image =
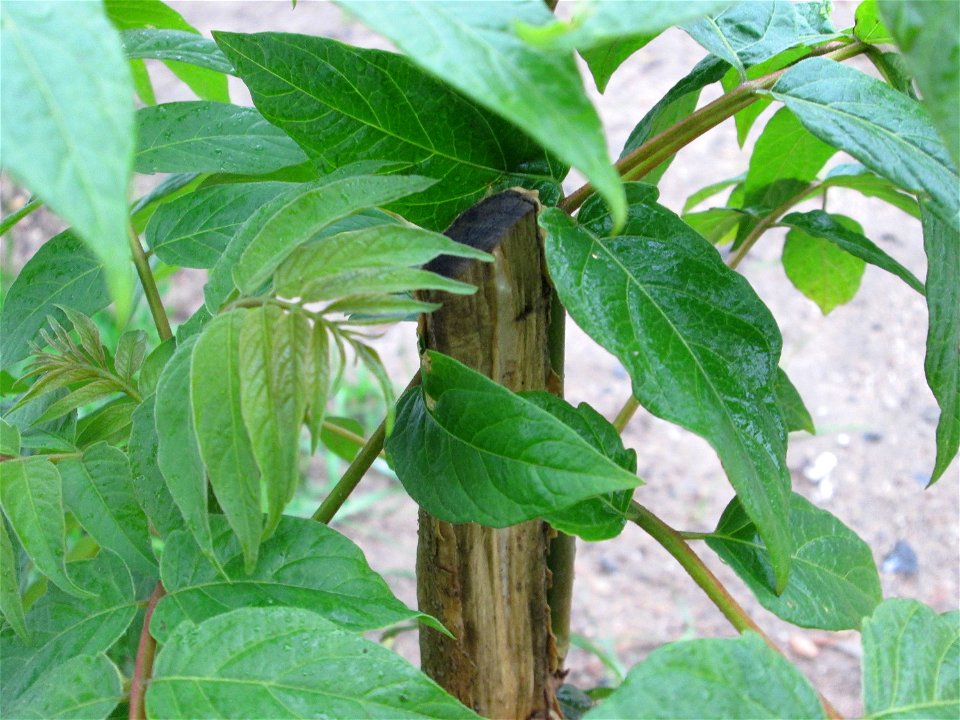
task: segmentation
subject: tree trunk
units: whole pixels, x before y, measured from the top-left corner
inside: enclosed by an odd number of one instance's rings
[[[455,525],[443,522],[420,510],[417,567],[419,609],[438,618],[457,637],[454,641],[427,627],[420,630],[422,668],[444,688],[484,717],[517,719],[559,717],[555,695],[559,674],[548,606],[550,578],[546,560],[552,532],[543,521],[532,521],[502,530],[471,524]],[[421,318],[420,331],[423,346],[445,353],[515,391],[547,389],[551,379],[547,337],[551,296],[536,219],[537,204],[533,195],[525,192],[518,207],[517,197],[487,201],[461,215],[488,238],[467,238],[468,243],[494,249],[495,263],[470,263],[459,278],[480,288],[474,296],[459,296],[442,293],[424,293],[424,299],[444,303],[442,308]],[[456,231],[460,219],[447,234],[464,242]]]

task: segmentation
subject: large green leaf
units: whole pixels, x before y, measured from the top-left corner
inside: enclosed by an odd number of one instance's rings
[[[300,482],[299,453],[300,432],[306,410],[312,329],[305,315],[298,311],[284,312],[276,305],[265,305],[247,312],[242,321],[239,343],[240,404],[242,417],[251,441],[253,453],[265,488],[268,514],[263,536],[269,536],[279,521],[284,508],[292,498]]]
[[[422,388],[411,389],[399,402],[395,428],[386,445],[391,462],[406,490],[425,510],[447,522],[475,522],[494,527],[504,527],[570,507],[579,501],[608,492],[631,489],[643,483],[638,477],[615,464],[574,431],[549,412],[447,356],[431,351]]]
[[[216,317],[207,324],[193,348],[190,370],[190,403],[201,456],[208,472],[210,484],[222,509],[238,537],[244,553],[246,570],[251,570],[255,566],[263,525],[260,501],[260,480],[252,445],[243,420],[241,403],[240,337],[246,311],[236,310]]]
[[[824,315],[853,299],[859,289],[866,263],[840,246],[819,235],[813,235],[798,229],[791,229],[787,234],[783,248],[782,261],[785,273],[796,288],[818,305]],[[862,234],[862,228],[854,221],[846,216],[830,215],[831,219],[839,226],[858,235]]]
[[[880,13],[904,54],[933,120],[953,157],[955,163],[960,164],[960,40],[956,31],[960,24],[960,5],[952,0],[900,0],[896,2],[881,0],[879,4]]]
[[[685,24],[684,29],[702,46],[734,67],[744,76],[746,68],[764,61],[791,47],[818,43],[837,37],[829,18],[829,2],[794,3],[787,0],[760,0],[752,2],[741,2],[716,15]]]
[[[361,550],[348,539],[325,525],[311,520],[288,517],[282,518],[274,534],[262,544],[257,563],[251,574],[245,572],[239,544],[223,517],[213,516],[212,521],[217,555],[226,578],[203,556],[192,537],[182,530],[168,537],[161,569],[163,583],[169,594],[157,605],[150,632],[163,643],[181,623],[187,621],[198,624],[208,618],[242,607],[288,606],[308,609],[345,628],[355,631],[377,629],[399,622],[425,616],[407,608],[391,592],[381,577],[371,570]]]
[[[383,718],[474,718],[478,717],[399,656],[306,610],[294,608],[244,608],[207,620],[199,625],[183,624],[159,652],[146,698],[149,717],[182,718],[194,716],[199,707],[207,717],[300,718],[304,717]]]
[[[21,360],[29,354],[31,342],[46,323],[47,316],[64,317],[58,307],[69,307],[89,315],[107,306],[110,300],[105,281],[103,265],[85,245],[71,232],[67,231],[56,236],[43,245],[26,263],[6,293],[0,316],[0,335],[3,339],[0,349],[0,366],[8,368]]]
[[[473,100],[516,125],[565,162],[581,171],[609,204],[616,219],[624,219],[625,203],[620,180],[609,160],[602,126],[596,111],[585,94],[582,81],[571,53],[563,51],[539,50],[524,42],[515,32],[515,24],[542,25],[555,19],[540,0],[521,0],[510,3],[465,3],[453,1],[387,0],[373,4],[352,0],[337,0],[340,4],[371,28],[389,38],[415,62]]]
[[[818,185],[825,191],[832,187],[838,187],[852,189],[868,197],[876,197],[896,207],[902,211],[919,219],[920,211],[916,198],[899,190],[898,186],[887,179],[875,174],[859,163],[845,163],[832,167]]]
[[[809,131],[825,142],[850,154],[872,170],[910,191],[925,191],[939,204],[945,217],[956,218],[960,206],[957,169],[923,106],[882,82],[855,69],[824,58],[809,58],[790,68],[777,82],[772,91],[773,96],[786,104]]]
[[[304,153],[283,131],[269,123],[253,108],[208,101],[186,101],[169,103],[142,108],[137,112],[138,138],[135,169],[142,173],[171,172],[204,172],[264,174],[306,161]]]
[[[25,621],[23,603],[20,593],[18,577],[18,564],[16,560],[14,547],[7,530],[7,522],[0,516],[0,613],[5,621],[11,626],[23,641],[28,641],[28,633]]]
[[[155,395],[151,394],[133,411],[129,441],[127,444],[133,493],[153,527],[162,539],[174,531],[183,527],[183,518],[165,482],[158,463],[159,441],[155,421]]]
[[[157,462],[166,483],[167,490],[179,509],[187,528],[208,557],[214,557],[207,511],[208,485],[195,431],[190,395],[191,359],[197,336],[193,336],[180,344],[162,372],[157,387],[155,407],[155,422],[158,441]]]
[[[38,570],[63,590],[81,596],[86,594],[69,576],[65,568],[65,527],[61,485],[61,479],[56,467],[45,457],[27,457],[3,462],[0,474],[0,506],[19,542]]]
[[[213,40],[194,33],[180,30],[156,28],[124,30],[120,35],[124,53],[129,58],[149,58],[186,63],[221,73],[233,74],[233,67],[217,46]]]
[[[951,719],[960,715],[960,613],[955,611],[938,615],[930,608],[916,601],[904,599],[889,599],[882,604],[871,617],[865,620],[862,627],[863,649],[862,673],[864,706],[867,718],[916,720]]]
[[[942,475],[960,448],[960,279],[957,272],[960,267],[960,230],[941,221],[924,203],[922,211],[924,246],[928,262],[926,282],[926,297],[929,316],[926,344],[925,372],[928,383],[941,409],[941,414],[936,433],[937,448],[935,465],[931,478],[931,484]]]
[[[134,588],[130,574],[122,560],[110,551],[103,550],[92,560],[70,563],[70,573],[89,594],[81,598],[73,597],[56,588],[49,589],[29,610],[27,620],[31,633],[30,645],[24,644],[7,629],[0,637],[0,657],[4,670],[4,681],[0,690],[0,713],[5,717],[15,717],[9,707],[32,687],[42,692],[40,682],[48,671],[80,655],[94,655],[107,651],[127,629],[137,612]]]
[[[21,442],[19,429],[14,425],[0,418],[0,455],[15,457],[20,454]]]
[[[667,719],[683,718],[712,719],[773,720],[827,718],[815,691],[799,671],[754,633],[748,632],[736,639],[705,639],[676,642],[655,650],[642,662],[631,669],[623,684],[599,705],[582,717],[587,720],[634,718]]]
[[[281,193],[289,190],[294,186],[288,183],[265,182],[257,183],[228,184],[199,189],[158,208],[151,218],[145,230],[145,239],[154,254],[167,264],[198,268],[209,268],[215,265],[238,228],[258,209]]]
[[[65,505],[100,546],[114,551],[137,573],[156,576],[157,562],[152,552],[147,520],[135,497],[129,464],[126,455],[120,450],[104,443],[99,443],[86,450],[81,458],[66,458],[57,466],[62,479]]]
[[[785,462],[786,430],[772,389],[782,340],[774,319],[744,278],[727,268],[714,248],[668,210],[654,203],[649,186],[627,184],[631,213],[622,236],[606,237],[613,224],[597,203],[587,201],[579,215],[586,225],[579,225],[559,210],[550,209],[541,214],[539,223],[547,230],[546,253],[556,290],[572,318],[596,341],[620,359],[632,378],[634,396],[651,412],[700,434],[714,446],[734,488],[772,551],[778,590],[786,584],[792,547],[786,524],[790,481]]]
[[[924,285],[916,276],[862,234],[858,226],[854,229],[849,228],[849,222],[841,216],[834,216],[819,209],[804,213],[792,213],[782,218],[781,223],[800,230],[808,235],[828,240],[847,252],[900,278],[910,287],[920,293],[924,294]]]
[[[0,5],[0,19],[4,40],[0,56],[4,76],[0,93],[0,142],[3,168],[13,174],[70,224],[100,259],[120,315],[125,317],[133,284],[129,258],[127,196],[134,147],[133,88],[116,32],[109,24],[99,3],[18,2],[6,1]]]
[[[795,547],[790,578],[783,594],[777,595],[770,590],[772,571],[768,554],[751,521],[736,498],[725,509],[714,532],[707,539],[707,543],[747,584],[763,606],[781,618],[795,625],[831,630],[858,629],[864,617],[868,616],[882,600],[880,581],[870,547],[849,528],[829,512],[818,508],[799,495],[793,493],[788,523]]]
[[[117,667],[104,654],[76,656],[57,666],[50,668],[7,709],[6,717],[42,720],[64,719],[89,720],[109,717],[122,697],[122,677]]]
[[[459,213],[482,198],[490,186],[497,184],[524,184],[540,187],[543,196],[556,198],[565,169],[556,166],[529,137],[420,70],[407,59],[396,54],[347,46],[326,38],[271,33],[252,35],[215,33],[216,40],[247,85],[260,112],[274,124],[282,128],[328,170],[360,160],[382,160],[402,163],[401,170],[439,179],[433,188],[390,206],[409,220],[434,230],[443,230]],[[407,17],[406,10],[396,15],[397,20]]]

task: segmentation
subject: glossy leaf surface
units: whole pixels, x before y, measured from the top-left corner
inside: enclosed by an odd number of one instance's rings
[[[109,717],[122,697],[122,677],[114,663],[103,654],[76,656],[44,673],[31,688],[22,694],[7,710],[7,717],[42,720],[88,720]]]
[[[812,435],[816,434],[814,422],[799,393],[783,369],[778,367],[774,387],[774,391],[788,431],[806,431]]]
[[[182,62],[222,73],[232,74],[234,68],[212,40],[197,34],[174,29],[148,28],[146,29],[128,30],[121,33],[121,41],[125,55],[129,58],[149,58]]]

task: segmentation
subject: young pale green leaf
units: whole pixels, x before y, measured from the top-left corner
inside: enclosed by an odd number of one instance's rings
[[[817,210],[805,213],[792,213],[782,218],[781,223],[799,230],[808,235],[828,240],[847,252],[900,278],[910,287],[924,295],[924,285],[916,276],[862,234],[855,222],[841,216],[836,216]],[[851,228],[851,221],[855,227]]]
[[[795,287],[818,305],[824,315],[853,299],[859,288],[866,264],[864,260],[848,252],[840,246],[821,236],[809,234],[799,229],[791,229],[787,234],[783,249],[782,260],[785,273]],[[831,214],[831,219],[847,230],[858,234],[862,233],[862,228],[850,218]]]
[[[748,213],[740,209],[715,207],[701,212],[683,214],[682,220],[712,245],[722,245],[733,241],[737,235],[737,231],[741,223],[749,219]]]
[[[68,458],[61,461],[58,467],[63,482],[63,496],[66,507],[101,547],[113,550],[135,571],[141,574],[156,575],[157,562],[152,552],[147,519],[136,500],[128,460],[123,451],[102,442],[86,450],[81,458]]]
[[[327,226],[360,210],[381,205],[422,190],[433,184],[431,179],[415,176],[380,176],[370,175],[325,179],[298,186],[263,206],[242,225],[227,248],[228,255],[234,244],[243,250],[233,270],[233,277],[238,287],[245,293],[254,293],[293,251]]]
[[[146,226],[145,239],[154,254],[165,263],[194,268],[210,268],[215,265],[238,228],[257,210],[282,193],[295,187],[289,183],[264,182],[254,183],[228,184],[199,189],[158,208]]]
[[[745,172],[740,175],[710,184],[691,194],[684,203],[683,209],[683,213],[687,213],[691,209],[701,203],[705,200],[718,194],[729,188],[736,186],[744,181],[745,177]]]
[[[147,712],[150,717],[179,718],[192,714],[184,708],[204,707],[209,717],[298,718],[312,716],[382,718],[479,718],[428,678],[393,652],[304,609],[276,608],[244,608],[206,620],[199,625],[183,624],[158,653],[152,679],[146,695]]]
[[[609,41],[598,45],[592,48],[579,51],[579,53],[588,67],[593,77],[598,91],[603,94],[611,77],[624,61],[656,37],[655,35],[645,34],[639,34]]]
[[[383,579],[370,568],[361,550],[348,539],[325,525],[308,519],[283,517],[274,534],[262,544],[257,564],[250,573],[245,572],[239,543],[222,516],[212,516],[217,556],[225,572],[225,577],[203,556],[192,537],[182,530],[168,537],[161,569],[163,583],[169,594],[157,605],[150,631],[161,642],[165,642],[180,624],[187,621],[198,624],[211,617],[242,607],[288,606],[308,609],[347,629],[358,631],[377,629],[399,622],[420,618],[435,626],[435,621],[407,608],[391,592]]]
[[[300,482],[299,453],[299,438],[307,402],[309,356],[311,347],[311,327],[305,315],[299,311],[284,312],[277,305],[263,305],[244,314],[240,330],[239,349],[240,408],[265,489],[268,513],[263,535],[268,538],[279,521],[285,506],[292,498]]]
[[[424,509],[447,522],[475,522],[494,527],[504,527],[548,514],[603,493],[632,489],[643,483],[638,477],[615,464],[554,415],[447,356],[430,351],[423,387],[411,389],[399,401],[396,428],[385,444],[391,462],[406,490]]]
[[[114,357],[114,368],[120,379],[126,382],[133,383],[133,377],[138,371],[143,362],[146,352],[146,344],[147,340],[146,333],[142,330],[132,330],[123,333],[119,339]]]
[[[789,48],[801,45],[810,45],[830,40],[838,35],[829,20],[829,5],[821,2],[795,3],[784,0],[764,0],[760,1],[736,3],[721,13],[685,24],[683,29],[707,50],[736,68],[743,77],[747,68],[764,61]]]
[[[100,401],[113,395],[120,390],[116,379],[100,379],[81,386],[72,391],[49,406],[36,422],[41,423],[56,419],[71,412],[84,405]]]
[[[174,29],[192,33],[199,34],[198,30],[186,21],[181,14],[160,0],[105,0],[104,4],[109,19],[118,29],[123,30],[152,27]]]
[[[311,453],[315,452],[319,442],[323,425],[327,402],[333,385],[333,373],[331,373],[330,350],[330,344],[327,329],[322,322],[315,322],[310,340],[308,372],[307,407],[308,418],[307,423],[311,439]]]
[[[0,614],[3,618],[14,630],[24,643],[29,643],[29,637],[24,616],[23,602],[20,593],[18,578],[18,564],[15,556],[13,544],[8,534],[6,521],[0,518]]]
[[[560,211],[550,209],[540,215],[540,224],[547,230],[546,253],[556,290],[572,318],[596,341],[620,359],[631,376],[634,395],[649,411],[705,437],[718,453],[730,481],[773,552],[778,590],[786,583],[792,546],[785,522],[788,512],[789,475],[785,464],[786,432],[772,387],[782,342],[775,320],[744,278],[725,266],[716,250],[671,212],[653,202],[648,186],[627,184],[630,215],[622,236],[606,237],[613,223],[599,204],[588,201],[580,211],[581,226]]]
[[[798,391],[783,369],[778,367],[773,389],[779,406],[783,415],[786,427],[789,432],[800,431],[806,431],[812,435],[816,434],[814,422]]]
[[[70,578],[65,568],[65,528],[60,475],[54,465],[44,457],[29,457],[3,462],[3,471],[0,475],[0,506],[19,542],[38,570],[64,591],[83,597],[88,594]]]
[[[896,185],[887,179],[875,174],[862,165],[855,163],[845,163],[833,167],[824,177],[819,186],[825,191],[832,187],[848,188],[856,191],[867,197],[875,197],[890,204],[915,218],[920,218],[920,210],[916,198],[900,191]]]
[[[325,417],[320,432],[320,439],[325,447],[339,457],[351,463],[364,444],[364,429],[362,424],[352,418],[340,417]]]
[[[453,240],[441,234],[414,227],[389,224],[381,224],[353,231],[340,233],[296,249],[279,268],[274,279],[276,291],[286,297],[300,297],[311,300],[326,299],[346,294],[381,293],[397,292],[408,289],[427,289],[426,285],[394,290],[388,287],[387,279],[389,271],[400,268],[407,269],[420,266],[443,254],[486,261],[493,260],[489,254]],[[383,275],[385,285],[378,287],[374,281],[367,290],[350,287],[350,281],[368,276],[373,280]],[[326,286],[339,288],[315,297],[317,291]]]
[[[777,82],[772,91],[773,96],[792,110],[807,129],[822,140],[850,154],[869,168],[909,191],[925,191],[939,204],[947,217],[956,217],[960,205],[956,167],[923,106],[882,82],[855,69],[824,58],[809,58],[790,68]]]
[[[0,58],[4,73],[0,96],[0,142],[3,167],[41,197],[48,206],[69,222],[100,260],[121,318],[128,312],[133,283],[129,260],[127,197],[134,148],[133,87],[117,34],[110,25],[99,3],[39,2],[4,2],[0,7],[0,21],[4,37]]]
[[[122,397],[107,403],[91,413],[77,420],[75,443],[78,449],[85,450],[96,443],[103,442],[113,445],[123,445],[129,436],[132,419],[132,414],[137,406],[136,401]]]
[[[210,484],[222,509],[240,541],[244,554],[246,569],[251,570],[255,565],[263,527],[260,503],[260,480],[251,440],[245,427],[241,405],[241,387],[240,336],[247,311],[236,310],[216,317],[205,327],[193,349],[190,370],[190,403],[201,456],[208,472]]]
[[[602,126],[596,111],[586,95],[572,54],[563,51],[539,50],[524,42],[515,32],[516,24],[541,25],[554,21],[547,7],[537,0],[508,3],[461,3],[451,0],[428,2],[386,0],[375,4],[349,0],[337,2],[371,28],[389,38],[416,63],[493,112],[516,125],[559,158],[582,172],[606,201],[619,222],[624,219],[626,206],[620,179],[610,163]],[[641,16],[639,8],[630,15]]]
[[[195,430],[190,394],[191,359],[197,336],[193,336],[180,344],[162,372],[157,386],[154,418],[158,445],[157,463],[165,481],[166,487],[183,517],[183,521],[207,557],[214,557],[207,509],[208,484]]]
[[[35,687],[40,693],[46,686],[40,684],[50,670],[80,655],[95,655],[107,651],[129,627],[138,612],[133,583],[128,569],[120,558],[108,550],[101,550],[94,559],[69,564],[70,573],[88,593],[81,599],[67,594],[56,588],[51,588],[31,606],[26,618],[32,640],[28,646],[8,632],[0,633],[0,660],[4,668],[4,680],[0,695],[0,716],[15,717],[8,707]]]
[[[623,718],[673,719],[678,718],[757,720],[764,718],[772,720],[827,718],[815,691],[797,668],[771,648],[755,633],[747,632],[737,639],[704,639],[676,642],[655,650],[641,663],[632,668],[623,684],[599,705],[585,714],[584,720],[619,720]]]
[[[413,268],[380,268],[374,267],[346,271],[331,275],[318,277],[307,280],[300,286],[290,283],[292,294],[280,293],[288,297],[298,297],[305,302],[329,301],[355,294],[369,296],[377,292],[390,293],[408,293],[418,290],[438,290],[453,294],[468,295],[476,292],[475,286],[445,277],[432,272]]]
[[[123,695],[121,673],[111,660],[103,653],[95,655],[82,655],[71,658],[56,667],[50,668],[35,682],[33,686],[14,701],[7,711],[6,717],[43,720],[77,719],[90,720],[109,718]]]
[[[155,422],[155,396],[151,394],[133,411],[129,440],[127,444],[133,494],[153,527],[162,539],[183,526],[183,519],[173,498],[168,489],[158,464],[159,442]]]
[[[0,455],[15,457],[20,454],[21,442],[19,429],[0,417]]]
[[[132,81],[137,96],[145,106],[148,106],[157,104],[156,96],[150,76],[145,63],[143,60],[133,59],[129,61],[131,73]]]
[[[104,274],[104,267],[91,251],[69,230],[56,236],[43,245],[26,263],[7,291],[0,314],[0,335],[3,339],[0,349],[0,366],[7,368],[26,358],[30,351],[30,344],[45,325],[48,316],[63,318],[59,306],[70,307],[87,314],[91,314],[107,306],[110,301]]]
[[[857,7],[855,14],[855,25],[853,31],[854,36],[862,42],[873,44],[888,44],[893,43],[894,39],[881,18],[877,0],[863,0]]]
[[[903,53],[921,91],[927,108],[956,164],[960,164],[960,61],[960,40],[956,31],[960,24],[960,5],[950,0],[929,1],[905,0],[895,3],[888,0],[880,0],[879,5],[880,13]]]
[[[137,385],[141,396],[146,397],[154,393],[161,373],[175,351],[177,341],[173,338],[168,338],[152,349],[145,359],[140,372]]]
[[[126,30],[121,32],[120,36],[124,54],[129,58],[148,58],[185,63],[220,73],[233,74],[233,67],[217,46],[214,41],[192,32],[171,29],[153,28]]]
[[[636,451],[625,449],[618,432],[605,418],[584,402],[575,408],[561,398],[546,392],[527,392],[520,394],[524,399],[549,412],[575,431],[594,448],[628,472],[636,474],[637,465]],[[582,501],[568,508],[548,514],[544,518],[553,528],[589,541],[605,540],[619,535],[626,523],[626,515],[633,493],[632,489],[608,493]]]
[[[938,615],[930,608],[914,600],[888,599],[878,607],[871,617],[864,620],[862,629],[863,647],[862,676],[864,706],[867,718],[899,720],[956,718],[960,711],[960,613],[955,611]]]
[[[135,161],[137,171],[143,173],[171,172],[206,172],[264,174],[306,161],[304,153],[283,131],[269,123],[253,108],[208,101],[190,101],[169,103],[143,108],[137,112],[138,144]]]
[[[942,411],[936,432],[937,448],[935,466],[931,476],[931,484],[941,477],[957,453],[960,442],[960,284],[956,272],[960,264],[960,231],[947,225],[924,204],[922,211],[924,247],[928,262],[926,282],[926,298],[929,316],[926,344],[925,372],[928,384]]]
[[[771,591],[772,570],[768,553],[753,524],[736,498],[725,509],[715,531],[707,539],[707,543],[746,583],[763,606],[781,618],[795,625],[830,630],[856,629],[882,600],[880,581],[870,547],[830,512],[818,508],[799,495],[793,493],[788,523],[795,547],[790,578],[784,592],[778,596]]]
[[[559,184],[566,172],[524,133],[433,78],[398,54],[347,46],[327,38],[271,33],[252,35],[214,33],[215,39],[239,72],[261,113],[293,138],[326,169],[344,166],[359,160],[388,160],[403,163],[403,171],[442,179],[428,190],[391,204],[391,208],[412,222],[435,230],[442,230],[461,212],[481,199],[492,185],[520,184],[539,188],[544,202],[559,196]],[[394,19],[408,19],[407,8]],[[467,67],[461,58],[455,67]]]

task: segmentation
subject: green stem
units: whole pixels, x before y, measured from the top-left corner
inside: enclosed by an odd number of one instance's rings
[[[780,218],[796,205],[819,191],[819,184],[804,189],[792,196],[786,201],[762,218],[757,224],[747,235],[741,244],[733,253],[727,261],[727,265],[732,269],[736,269],[750,250],[764,233],[778,222]]]
[[[358,484],[383,449],[386,425],[384,420],[379,426],[354,459],[341,478],[311,518],[316,521],[328,524]]]
[[[38,198],[34,197],[29,200],[23,207],[4,218],[0,222],[0,235],[3,235],[16,225],[21,220],[29,215],[43,205],[42,201]]]
[[[133,260],[159,336],[160,340],[164,341],[173,337],[173,335],[166,312],[163,306],[157,286],[142,245],[134,228],[130,224],[129,229],[130,244]]]
[[[361,436],[341,426],[327,420],[321,422],[323,429],[348,441],[357,445],[362,446],[366,443],[365,439]]]
[[[615,418],[613,424],[618,433],[622,433],[628,423],[639,407],[639,403],[635,397],[631,395],[627,400]]]

